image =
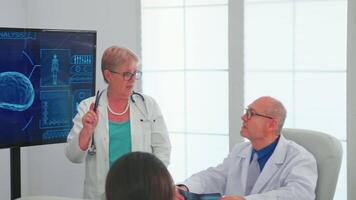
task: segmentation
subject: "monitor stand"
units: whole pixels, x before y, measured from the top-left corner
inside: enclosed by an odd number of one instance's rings
[[[14,200],[21,197],[21,160],[20,147],[13,147],[11,148],[10,149],[10,163],[11,183],[11,200]]]

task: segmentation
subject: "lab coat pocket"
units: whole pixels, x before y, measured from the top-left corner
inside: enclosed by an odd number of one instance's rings
[[[144,150],[148,152],[152,152],[151,143],[151,138],[152,126],[150,121],[146,121],[142,123],[142,135],[144,147]]]

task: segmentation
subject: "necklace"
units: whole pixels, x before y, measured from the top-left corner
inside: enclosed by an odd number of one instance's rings
[[[119,113],[114,111],[110,108],[109,103],[108,103],[107,107],[110,112],[115,115],[120,116],[124,114],[128,111],[129,106],[129,102],[128,102],[126,107],[123,112]]]

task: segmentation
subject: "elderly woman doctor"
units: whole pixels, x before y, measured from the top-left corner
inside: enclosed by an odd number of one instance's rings
[[[89,199],[99,199],[104,192],[105,188],[105,179],[111,165],[124,154],[135,151],[142,151],[152,153],[160,159],[165,165],[169,165],[171,147],[165,123],[159,107],[155,101],[149,96],[133,92],[135,80],[141,78],[141,72],[136,67],[139,61],[138,57],[134,53],[128,49],[116,46],[113,46],[105,50],[102,58],[101,69],[105,80],[108,84],[107,88],[96,95],[96,97],[91,97],[82,101],[78,107],[78,113],[73,120],[74,124],[68,136],[65,153],[69,160],[75,163],[80,163],[85,160],[84,198]]]

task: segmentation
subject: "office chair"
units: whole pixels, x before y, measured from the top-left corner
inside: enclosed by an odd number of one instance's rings
[[[299,129],[291,129],[287,128],[282,130],[282,134],[286,138],[295,142],[307,149],[311,153],[313,154],[315,158],[317,163],[318,173],[318,177],[316,189],[316,200],[333,200],[334,195],[338,179],[338,177],[341,165],[342,155],[342,147],[340,141],[334,137],[325,133],[315,131]]]

